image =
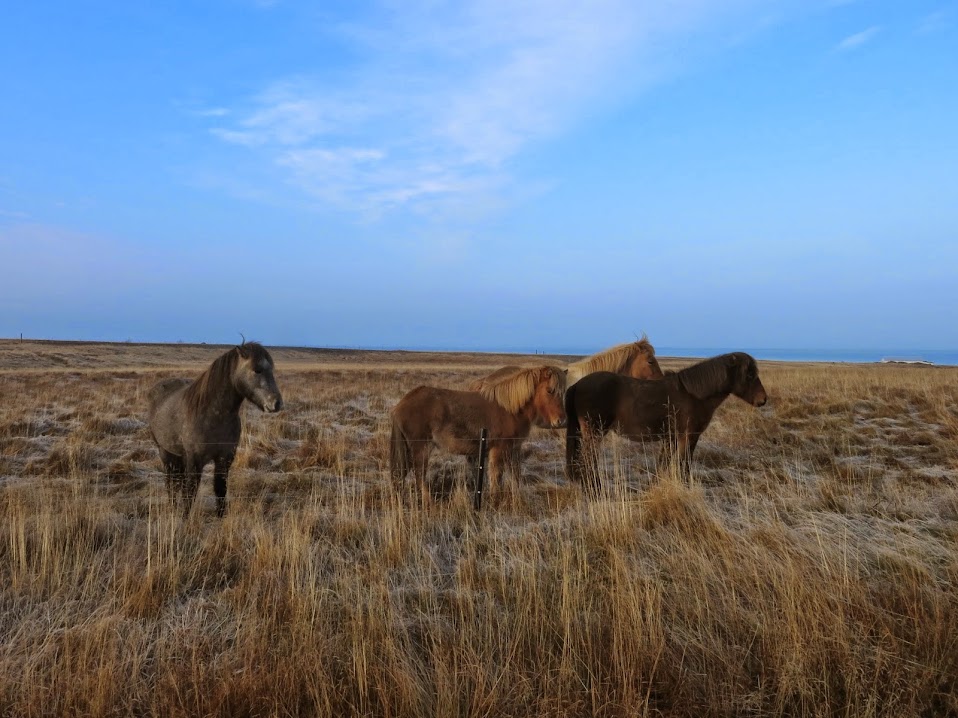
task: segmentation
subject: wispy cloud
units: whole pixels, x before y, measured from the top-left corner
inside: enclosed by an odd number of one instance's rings
[[[928,34],[940,31],[950,27],[952,20],[950,9],[943,8],[925,15],[919,21],[916,31],[919,34]]]
[[[229,110],[227,108],[219,107],[213,107],[194,111],[194,115],[201,117],[224,117],[230,114]]]
[[[531,146],[558,136],[595,109],[635,92],[673,70],[678,58],[695,52],[694,36],[720,28],[739,34],[750,10],[783,2],[756,0],[681,0],[667,4],[629,0],[566,0],[438,2],[423,0],[394,3],[385,0],[360,22],[342,22],[334,27],[339,40],[348,43],[362,61],[348,68],[279,79],[239,108],[228,108],[231,121],[210,129],[216,138],[261,154],[307,194],[325,203],[372,215],[399,206],[421,211],[431,204],[455,202],[464,196],[494,193],[511,184],[510,163]]]
[[[858,48],[864,45],[873,39],[880,31],[880,26],[872,26],[862,31],[843,38],[836,46],[835,50],[839,52],[847,52]]]

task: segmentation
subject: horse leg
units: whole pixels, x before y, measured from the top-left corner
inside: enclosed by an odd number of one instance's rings
[[[178,486],[178,482],[176,479],[180,478],[180,472],[176,462],[172,457],[165,457],[164,463],[165,473],[165,483],[167,492],[171,505],[174,505],[176,500],[175,491]]]
[[[583,478],[583,452],[585,435],[588,431],[588,421],[584,418],[576,418],[569,416],[566,435],[566,479],[571,482],[581,482]]]
[[[506,456],[506,461],[509,471],[516,486],[520,486],[522,482],[521,463],[521,443],[518,441],[513,441],[509,447]]]
[[[676,437],[670,432],[662,441],[658,457],[658,470],[669,467],[675,453]]]
[[[580,456],[580,478],[591,493],[598,493],[600,486],[599,452],[604,432],[600,429],[596,430],[587,420],[582,420],[582,430]]]
[[[428,471],[430,456],[432,449],[432,443],[428,441],[410,442],[410,451],[414,476],[420,493],[420,500],[422,505],[425,505],[429,494],[428,479]]]
[[[690,461],[691,455],[698,438],[684,432],[670,432],[660,452],[660,467],[665,466],[675,470],[680,477],[687,479],[690,475]]]
[[[684,446],[681,446],[681,452],[679,456],[682,476],[687,479],[691,479],[691,468],[692,456],[701,434],[684,434]]]
[[[228,455],[219,458],[214,461],[214,491],[216,498],[216,504],[217,514],[221,519],[225,514],[226,506],[227,484],[227,478],[234,456]]]
[[[186,455],[184,465],[184,478],[181,484],[181,489],[183,504],[183,515],[184,519],[188,518],[193,503],[197,494],[203,466],[198,466],[193,456]]]
[[[172,505],[175,501],[174,488],[174,482],[173,478],[174,468],[171,462],[167,461],[165,464],[165,484],[169,500]]]
[[[488,487],[490,496],[495,499],[499,492],[500,484],[503,471],[503,464],[504,458],[503,453],[508,450],[499,444],[494,444],[488,448],[487,461],[487,465]]]
[[[176,499],[176,490],[182,477],[182,459],[175,455],[167,452],[161,449],[160,454],[165,473],[165,484],[169,500],[171,505],[175,505]]]

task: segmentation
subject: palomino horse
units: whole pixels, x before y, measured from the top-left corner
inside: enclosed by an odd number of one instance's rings
[[[719,406],[731,393],[758,408],[767,402],[767,394],[759,378],[755,360],[749,354],[738,352],[714,357],[677,372],[670,372],[660,381],[637,380],[607,372],[592,373],[568,389],[566,400],[567,417],[566,464],[568,478],[582,481],[584,470],[589,470],[593,482],[597,481],[597,449],[602,437],[611,430],[634,441],[667,440],[665,451],[679,457],[681,471],[688,472],[695,446]],[[583,443],[588,458],[583,461]]]
[[[637,379],[646,379],[653,380],[662,379],[664,375],[657,361],[654,348],[645,336],[640,340],[614,346],[571,364],[567,367],[568,373],[568,383],[570,387],[587,375],[601,371],[609,372]]]
[[[521,443],[528,435],[533,424],[559,429],[566,422],[563,401],[565,390],[565,372],[557,366],[518,368],[485,384],[479,391],[463,391],[421,386],[407,393],[392,411],[391,452],[391,476],[398,486],[412,469],[424,497],[430,453],[436,445],[452,453],[467,456],[472,461],[478,460],[480,431],[487,429],[490,492],[497,488],[506,464],[516,481],[520,480]]]
[[[638,341],[617,345],[571,364],[567,368],[567,385],[570,386],[586,375],[598,371],[609,371],[638,379],[661,379],[664,375],[657,361],[654,348],[646,337]],[[493,381],[516,371],[521,367],[510,365],[497,370],[485,378],[473,381],[468,387],[470,391],[480,391],[485,382]]]
[[[273,361],[267,350],[259,344],[245,342],[218,357],[203,374],[193,381],[181,378],[162,380],[149,391],[149,427],[165,468],[167,489],[171,500],[175,503],[175,487],[184,501],[184,517],[188,515],[196,494],[204,467],[210,462],[214,462],[214,488],[219,516],[225,513],[228,473],[234,458],[242,427],[239,410],[245,398],[266,412],[278,412],[282,406],[282,399],[273,374]]]

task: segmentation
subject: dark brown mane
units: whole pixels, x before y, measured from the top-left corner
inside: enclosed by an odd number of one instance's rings
[[[733,355],[726,354],[708,359],[676,372],[676,376],[687,391],[698,399],[704,399],[722,392],[727,392],[729,387],[728,358]]]
[[[207,406],[213,402],[218,392],[222,390],[222,386],[231,384],[232,375],[240,356],[240,351],[238,347],[234,347],[216,359],[184,392],[184,399],[188,414],[192,417],[199,415]]]

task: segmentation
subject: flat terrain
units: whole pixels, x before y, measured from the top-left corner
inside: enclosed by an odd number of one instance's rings
[[[244,408],[245,431],[230,479],[228,516],[216,519],[208,473],[192,516],[185,524],[169,509],[158,458],[145,424],[145,394],[158,378],[196,375],[227,347],[0,341],[0,715],[391,715],[958,716],[958,368],[759,362],[770,404],[757,410],[731,397],[720,409],[696,452],[691,483],[655,467],[656,450],[613,438],[605,446],[605,497],[590,499],[563,478],[563,434],[536,429],[525,445],[522,483],[509,485],[476,515],[466,488],[472,478],[461,459],[437,453],[432,479],[436,499],[426,508],[388,482],[388,412],[404,393],[422,383],[457,388],[508,363],[565,362],[573,357],[272,348],[286,409],[276,416]],[[665,370],[690,363],[660,358]]]

